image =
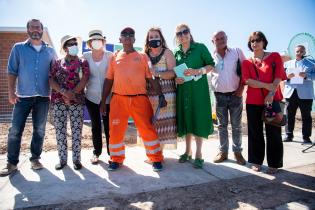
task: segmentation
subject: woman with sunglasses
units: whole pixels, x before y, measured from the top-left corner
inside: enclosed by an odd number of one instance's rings
[[[90,72],[88,62],[79,58],[77,55],[79,51],[78,44],[80,38],[67,35],[61,39],[61,54],[65,54],[65,57],[57,60],[52,65],[49,75],[49,82],[52,89],[51,99],[52,107],[52,115],[56,132],[57,146],[59,158],[59,162],[55,167],[56,171],[64,168],[67,164],[67,116],[69,115],[72,134],[72,158],[75,170],[78,170],[82,168],[81,159],[81,141],[83,122],[83,107],[85,99],[84,89],[88,81]]]
[[[191,79],[186,81],[181,77],[176,77],[177,91],[176,102],[177,124],[177,132],[180,137],[185,136],[186,144],[186,150],[184,154],[180,156],[179,160],[180,164],[192,159],[191,142],[193,137],[195,137],[196,145],[196,151],[194,163],[194,168],[202,168],[204,160],[203,161],[201,151],[203,138],[207,138],[213,131],[210,96],[207,78],[206,74],[214,70],[214,61],[206,46],[203,44],[195,42],[190,32],[190,28],[185,24],[181,24],[176,27],[176,35],[175,39],[178,46],[175,50],[175,57],[177,66],[185,63],[188,69],[184,70],[184,75]]]
[[[176,63],[174,56],[171,50],[167,46],[165,39],[160,28],[153,27],[149,29],[146,36],[146,40],[144,50],[150,59],[153,69],[153,74],[156,80],[158,79],[163,93],[167,102],[167,107],[162,108],[155,121],[154,125],[159,137],[160,144],[171,144],[176,146],[177,141],[176,124],[176,90],[174,78],[175,78],[175,73],[173,69]],[[158,108],[159,96],[154,90],[148,81],[147,85],[148,95],[154,111]]]
[[[250,36],[248,40],[248,47],[253,53],[252,58],[243,61],[242,66],[242,77],[244,84],[248,85],[247,92],[246,104],[248,133],[248,162],[252,164],[252,169],[255,171],[260,171],[264,160],[265,152],[265,146],[262,115],[266,103],[271,105],[273,101],[281,101],[283,98],[279,85],[281,81],[286,79],[286,77],[281,56],[275,52],[265,52],[268,42],[264,34],[259,31],[255,31]],[[269,167],[267,173],[272,174],[277,172],[277,169],[283,167],[283,147],[281,133],[281,128],[271,125],[265,124],[267,151],[267,162]]]
[[[89,38],[87,42],[87,46],[91,49],[91,51],[84,53],[83,57],[88,61],[90,69],[90,75],[88,83],[86,87],[86,96],[85,103],[90,116],[92,126],[91,126],[93,145],[94,146],[93,155],[91,159],[91,164],[97,164],[100,156],[102,152],[102,119],[103,121],[105,135],[107,144],[108,146],[109,138],[109,113],[110,109],[109,106],[110,96],[106,100],[106,111],[101,117],[100,112],[100,103],[102,98],[102,94],[103,86],[108,65],[109,61],[112,57],[112,53],[104,50],[104,48],[106,41],[101,30],[93,30],[89,32]],[[107,146],[107,152],[109,156],[109,150]]]

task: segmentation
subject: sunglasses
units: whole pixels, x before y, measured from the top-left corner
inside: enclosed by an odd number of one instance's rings
[[[177,32],[176,35],[176,36],[180,37],[181,36],[186,35],[190,32],[189,29],[185,29],[185,30]]]
[[[66,43],[66,45],[64,46],[69,47],[74,46],[78,46],[78,43],[76,42],[69,42],[71,43]]]
[[[128,33],[125,33],[121,34],[121,38],[122,37],[129,38],[127,37],[133,38],[134,36],[134,34]]]
[[[260,38],[256,38],[258,39],[254,39],[249,42],[254,43],[256,42],[257,43],[262,41],[262,39]]]

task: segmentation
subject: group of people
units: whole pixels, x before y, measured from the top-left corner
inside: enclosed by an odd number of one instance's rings
[[[22,135],[28,115],[32,111],[33,135],[31,143],[31,166],[35,171],[44,167],[39,161],[42,150],[49,103],[56,133],[59,160],[54,169],[59,170],[67,166],[67,119],[69,115],[72,137],[72,157],[74,170],[82,169],[81,158],[81,143],[83,120],[83,105],[87,107],[91,119],[92,139],[94,148],[91,163],[97,164],[103,148],[102,139],[102,120],[106,138],[107,153],[110,157],[108,170],[113,171],[120,168],[125,158],[124,135],[128,125],[128,118],[132,117],[143,141],[147,157],[155,172],[163,169],[163,145],[177,143],[177,137],[184,137],[186,142],[185,152],[178,158],[180,163],[192,160],[191,140],[196,140],[196,149],[193,164],[195,168],[202,168],[204,163],[202,156],[202,143],[213,131],[209,84],[214,93],[220,143],[218,153],[214,159],[215,164],[227,160],[229,145],[228,128],[229,118],[232,129],[232,148],[236,162],[244,166],[246,162],[242,154],[242,131],[243,89],[247,86],[246,108],[248,131],[248,160],[253,170],[260,171],[265,155],[265,145],[263,124],[261,117],[265,104],[283,99],[279,84],[284,80],[288,83],[293,74],[286,75],[283,63],[279,54],[275,52],[265,52],[268,42],[263,32],[257,31],[249,35],[248,46],[253,53],[252,58],[246,59],[241,49],[228,47],[227,36],[224,31],[215,32],[211,38],[216,50],[212,55],[204,44],[194,41],[189,25],[183,24],[176,26],[175,32],[176,48],[173,53],[167,46],[165,39],[160,28],[150,28],[147,33],[143,53],[134,50],[135,30],[129,27],[124,28],[120,34],[119,40],[123,48],[113,53],[105,51],[106,38],[100,30],[91,30],[88,35],[87,46],[92,50],[78,57],[81,38],[67,35],[61,39],[61,53],[63,57],[58,59],[54,50],[42,40],[43,25],[37,18],[27,22],[28,41],[15,44],[11,52],[8,64],[9,92],[9,103],[14,104],[12,124],[8,134],[7,164],[0,175],[8,175],[17,169]],[[283,165],[283,147],[280,127],[265,124],[266,133],[268,173],[276,173]],[[294,103],[290,112],[295,113],[297,106],[304,107],[304,103],[295,103],[308,97],[314,98],[314,93],[300,96],[299,88],[285,84],[293,89],[287,93],[289,104]],[[300,75],[310,87],[315,77],[315,67],[297,57],[296,62],[292,64],[302,66],[305,71]],[[310,137],[309,120],[310,110],[303,112],[303,137],[306,141]],[[294,117],[289,118],[286,142],[293,139]],[[176,73],[176,67],[182,64],[186,65],[184,76],[178,77]],[[303,55],[300,51],[306,48],[298,45],[297,52]],[[307,107],[313,102],[309,98]]]

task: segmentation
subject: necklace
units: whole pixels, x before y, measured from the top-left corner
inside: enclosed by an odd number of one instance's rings
[[[264,51],[262,58],[255,58],[254,56],[254,64],[258,67],[262,67],[263,65],[263,60],[266,54]]]

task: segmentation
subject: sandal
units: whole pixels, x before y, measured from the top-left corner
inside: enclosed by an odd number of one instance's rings
[[[268,174],[274,174],[278,172],[278,169],[277,168],[269,167],[266,172]]]
[[[199,169],[203,168],[203,166],[204,160],[200,158],[196,158],[194,162],[194,167],[198,169],[199,167]]]
[[[94,156],[90,159],[91,163],[95,165],[96,163],[97,165],[99,161],[99,157],[95,155],[92,155]]]
[[[251,167],[252,170],[256,172],[260,172],[261,170],[261,165],[255,164],[254,163]]]
[[[180,155],[179,160],[180,163],[183,163],[192,159],[192,156],[185,153],[185,154]]]

